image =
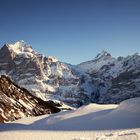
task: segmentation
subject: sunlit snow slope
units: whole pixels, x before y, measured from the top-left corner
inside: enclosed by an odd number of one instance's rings
[[[2,124],[0,126],[0,136],[4,139],[2,140],[7,140],[9,139],[11,134],[12,134],[12,138],[13,140],[28,139],[41,140],[49,138],[50,139],[57,140],[61,139],[66,140],[89,140],[102,139],[102,138],[111,140],[124,139],[128,139],[135,140],[140,139],[140,98],[132,98],[134,99],[130,99],[123,102],[119,105],[104,105],[90,104],[86,106],[84,106],[74,111],[70,111],[62,112],[59,113],[54,115],[50,115],[33,118],[26,118],[13,122],[14,123]]]

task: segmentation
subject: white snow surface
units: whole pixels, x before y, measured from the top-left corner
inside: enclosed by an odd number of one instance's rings
[[[105,105],[91,104],[82,107],[76,110],[70,111],[61,112],[56,114],[50,115],[46,115],[38,117],[34,117],[26,118],[10,123],[4,124],[0,124],[0,137],[4,140],[10,140],[12,135],[12,140],[28,140],[26,139],[33,140],[75,140],[139,140],[140,138],[140,98],[134,98],[125,101],[118,105]]]
[[[20,41],[19,41],[14,44],[8,44],[10,50],[14,51],[16,54],[21,55],[19,54],[24,54],[27,58],[29,56],[33,57],[33,50],[31,46],[32,45],[26,44],[26,42],[22,40]]]

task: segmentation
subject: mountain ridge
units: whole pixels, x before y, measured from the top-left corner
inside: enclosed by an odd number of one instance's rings
[[[1,75],[0,78],[0,122],[6,122],[11,121],[25,117],[33,116],[37,116],[45,114],[55,113],[60,111],[60,109],[59,109],[49,102],[46,102],[36,97],[31,94],[25,89],[20,87],[12,82],[7,76],[3,75]]]
[[[140,60],[140,55],[137,53],[133,55],[125,57],[120,57],[116,58],[112,57],[110,53],[103,51],[99,54],[93,60],[81,63],[77,65],[73,65],[61,62],[56,58],[52,56],[44,56],[38,53],[32,49],[31,45],[26,44],[23,40],[14,44],[4,45],[0,50],[0,74],[6,74],[11,77],[12,80],[17,84],[27,89],[34,95],[44,100],[59,100],[73,106],[80,106],[83,104],[87,104],[91,102],[102,103],[118,103],[125,99],[137,96],[140,96],[139,89],[140,81],[139,83],[140,76],[139,78]],[[133,86],[131,88],[127,81],[123,78],[125,74],[130,76],[129,79]],[[119,93],[123,91],[127,93],[126,95]],[[119,90],[119,85],[123,89]],[[128,92],[133,91],[133,94]],[[118,97],[115,95],[121,95]],[[125,97],[121,97],[122,95]]]

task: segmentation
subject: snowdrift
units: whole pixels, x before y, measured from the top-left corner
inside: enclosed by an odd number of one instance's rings
[[[63,131],[83,131],[104,130],[129,129],[136,128],[140,128],[140,98],[132,98],[134,99],[130,99],[123,102],[119,105],[106,105],[90,104],[86,106],[84,106],[78,109],[73,111],[69,111],[61,112],[56,114],[38,117],[30,118],[25,118],[11,123],[5,124],[1,124],[0,127],[0,131],[21,130],[34,130]]]
[[[57,114],[26,118],[10,123],[4,124],[0,124],[0,137],[4,140],[18,140],[28,140],[26,139],[33,140],[70,140],[113,140],[139,140],[140,138],[140,98],[136,98],[128,100],[122,102],[119,106],[115,105],[104,105],[90,104],[73,111],[69,111],[61,112]]]

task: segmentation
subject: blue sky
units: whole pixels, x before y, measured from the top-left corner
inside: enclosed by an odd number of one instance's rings
[[[24,40],[28,43],[32,45],[35,50],[46,55],[51,55],[56,56],[59,60],[73,64],[77,64],[81,62],[93,59],[97,54],[103,50],[110,52],[114,57],[121,56],[125,56],[136,52],[140,52],[140,0],[0,0],[0,46],[3,46],[4,43],[11,43],[15,42],[19,40]]]

